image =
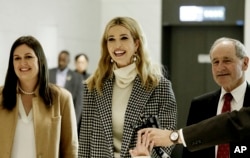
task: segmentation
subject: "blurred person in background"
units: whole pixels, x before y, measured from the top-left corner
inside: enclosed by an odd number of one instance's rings
[[[84,53],[79,53],[81,54],[77,54],[75,57],[75,69],[76,67],[75,71],[82,75],[83,81],[85,81],[90,75],[87,71],[89,63],[89,59],[87,55]]]
[[[58,58],[58,67],[50,69],[49,72],[49,76],[50,82],[55,84],[66,89],[70,92],[71,92],[75,109],[77,123],[78,131],[79,129],[81,116],[82,108],[82,95],[83,87],[82,80],[82,76],[77,73],[73,71],[68,67],[70,60],[70,54],[67,50],[63,50],[59,53]]]

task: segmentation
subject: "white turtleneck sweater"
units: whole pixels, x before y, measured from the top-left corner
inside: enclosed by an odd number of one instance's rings
[[[135,62],[125,67],[119,68],[117,68],[116,64],[114,67],[115,80],[113,88],[112,105],[112,114],[113,134],[114,148],[114,152],[115,158],[119,158],[120,156],[121,146],[123,131],[125,113],[130,95],[132,90],[133,84],[135,82],[133,82],[137,74]]]

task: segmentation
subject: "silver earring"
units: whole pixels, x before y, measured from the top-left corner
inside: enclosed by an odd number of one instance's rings
[[[112,58],[111,59],[111,63],[113,63],[114,62]]]

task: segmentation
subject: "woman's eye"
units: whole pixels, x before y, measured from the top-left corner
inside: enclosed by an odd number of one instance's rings
[[[20,58],[19,57],[15,57],[14,60],[19,60]]]
[[[114,38],[108,38],[108,41],[114,41]]]
[[[124,40],[128,39],[128,37],[123,37],[120,39]]]
[[[33,58],[33,56],[27,56],[24,58],[29,59]]]

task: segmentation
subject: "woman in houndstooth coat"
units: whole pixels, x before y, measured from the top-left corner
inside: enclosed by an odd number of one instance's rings
[[[145,43],[142,31],[138,23],[133,19],[129,17],[116,17],[109,22],[105,29],[102,40],[101,56],[98,67],[91,77],[84,83],[83,107],[79,139],[79,158],[130,158],[129,150],[135,147],[137,136],[137,130],[136,126],[142,124],[144,118],[151,116],[157,116],[162,128],[171,129],[175,129],[176,125],[176,117],[177,109],[175,97],[171,86],[171,82],[163,76],[160,66],[153,65],[150,60],[147,51],[145,47]],[[170,156],[172,148],[163,148]],[[153,148],[152,157],[158,157]]]

